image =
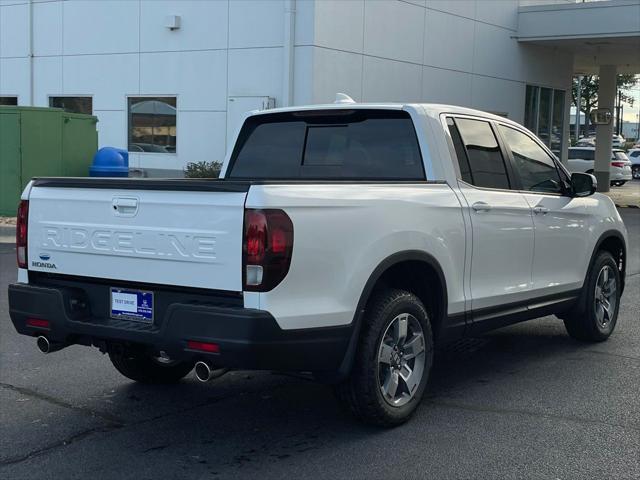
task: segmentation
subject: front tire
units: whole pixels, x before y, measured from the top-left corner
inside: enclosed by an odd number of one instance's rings
[[[577,306],[565,316],[564,321],[567,332],[572,337],[581,341],[598,342],[606,340],[613,333],[617,321],[620,299],[620,273],[613,257],[610,252],[600,251],[592,266],[585,283],[584,290],[580,298],[582,304]]]
[[[409,419],[417,407],[423,395],[433,362],[433,339],[431,326],[427,312],[420,299],[410,292],[394,289],[380,292],[367,310],[352,371],[348,379],[336,386],[336,395],[358,419],[370,424],[387,427],[401,424]]]
[[[169,384],[178,382],[190,372],[193,368],[193,363],[189,362],[178,362],[176,361],[164,362],[145,353],[123,349],[118,349],[113,351],[109,351],[109,357],[112,363],[118,372],[130,379],[140,383],[151,384]]]
[[[635,179],[640,179],[640,166],[636,165],[635,164],[632,168],[632,177]]]

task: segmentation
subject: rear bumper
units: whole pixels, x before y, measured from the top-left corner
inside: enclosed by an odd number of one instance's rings
[[[193,299],[193,295],[180,296],[174,292],[164,295],[164,304],[153,325],[133,321],[113,319],[104,314],[104,307],[98,300],[106,286],[77,284],[73,286],[17,284],[9,285],[9,307],[11,319],[18,333],[31,336],[45,335],[51,342],[104,346],[111,344],[132,344],[145,347],[152,353],[163,351],[173,359],[191,361],[206,359],[220,367],[296,371],[336,372],[342,363],[351,335],[351,327],[291,330],[282,330],[268,312],[235,306],[221,305]],[[206,353],[187,349],[187,340],[219,344],[219,353]],[[33,327],[27,323],[27,319],[40,319],[49,321],[49,328]],[[79,301],[86,303],[84,309],[73,308]],[[156,291],[157,298],[162,299],[164,293]]]
[[[610,170],[610,181],[629,181],[633,178],[632,171],[630,167],[624,168],[618,168]]]

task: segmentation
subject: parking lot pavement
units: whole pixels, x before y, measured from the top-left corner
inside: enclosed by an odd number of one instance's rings
[[[636,179],[628,182],[623,186],[621,187],[612,186],[607,194],[614,202],[619,207],[640,208],[640,180]]]
[[[427,398],[410,423],[390,431],[361,426],[340,409],[329,388],[299,378],[268,373],[234,372],[206,385],[189,378],[175,386],[154,387],[138,385],[120,376],[97,350],[75,346],[47,356],[37,353],[34,340],[15,334],[7,313],[6,285],[15,280],[15,252],[12,244],[0,244],[0,477],[13,480],[43,478],[171,479],[176,478],[409,478],[608,478],[625,479],[640,478],[640,210],[625,209],[622,213],[630,233],[629,274],[615,334],[604,344],[583,344],[569,339],[557,318],[547,317],[458,342],[438,351]]]

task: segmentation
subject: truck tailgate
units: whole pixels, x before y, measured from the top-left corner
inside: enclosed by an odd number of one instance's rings
[[[93,180],[87,179],[69,182],[44,179],[35,181],[29,196],[28,245],[29,270],[60,274],[156,284],[234,291],[242,291],[242,244],[244,203],[248,188],[186,188],[184,180],[177,180],[174,188],[170,182]],[[212,179],[209,184],[198,181],[192,185],[220,185]]]

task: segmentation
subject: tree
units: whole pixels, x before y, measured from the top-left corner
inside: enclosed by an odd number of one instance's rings
[[[589,112],[597,106],[598,100],[599,78],[595,75],[586,75],[582,77],[581,102],[581,110],[585,115],[585,132],[589,131]],[[633,105],[634,97],[628,94],[626,90],[637,85],[640,81],[640,77],[633,74],[621,74],[617,76],[617,89],[622,92],[621,98],[625,102]],[[573,77],[572,94],[573,105],[576,105],[578,86],[578,77]],[[577,121],[579,121],[579,115],[577,115]]]

